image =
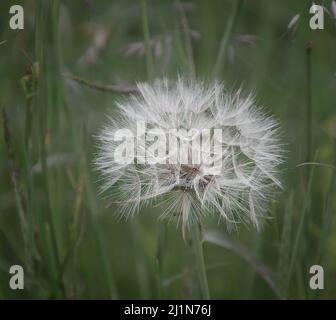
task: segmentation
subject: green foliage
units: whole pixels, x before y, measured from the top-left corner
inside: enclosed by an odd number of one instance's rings
[[[115,206],[98,194],[99,178],[91,163],[97,148],[94,136],[105,120],[105,114],[113,114],[115,101],[134,89],[134,84],[149,77],[176,76],[181,73],[208,79],[215,75],[230,87],[243,85],[245,90],[255,90],[259,102],[279,119],[282,127],[287,159],[283,168],[284,190],[277,195],[277,202],[270,205],[270,217],[260,232],[242,225],[230,233],[214,216],[206,218],[204,247],[205,267],[211,298],[224,299],[255,298],[315,299],[336,298],[336,240],[335,229],[336,189],[335,108],[336,64],[335,19],[325,14],[325,31],[311,31],[305,23],[309,17],[305,14],[298,25],[287,28],[289,21],[297,14],[306,12],[305,2],[266,0],[245,1],[197,0],[188,2],[109,0],[91,1],[26,0],[18,1],[25,9],[25,30],[13,31],[8,27],[9,10],[0,10],[0,76],[2,120],[0,126],[0,297],[18,299],[47,298],[165,298],[188,299],[196,296],[199,289],[194,280],[195,256],[189,243],[183,240],[181,230],[173,223],[157,222],[161,207],[144,208],[139,217],[127,222],[117,220],[114,215]],[[9,290],[9,266],[20,263],[25,269],[25,289],[21,291]],[[325,290],[312,292],[309,287],[309,267],[321,263],[325,271]],[[309,160],[306,154],[318,155],[313,164],[297,165]],[[10,3],[5,1],[0,5],[9,8]],[[307,43],[312,46],[307,57]]]

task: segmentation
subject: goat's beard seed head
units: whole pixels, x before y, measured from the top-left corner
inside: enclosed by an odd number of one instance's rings
[[[278,174],[278,167],[283,160],[283,151],[279,136],[279,127],[277,122],[256,105],[254,97],[250,95],[242,97],[239,90],[235,92],[225,90],[223,85],[216,82],[208,84],[179,78],[175,81],[158,80],[152,84],[142,83],[137,84],[138,92],[117,103],[118,115],[110,119],[98,136],[99,149],[95,164],[103,179],[101,191],[111,197],[112,203],[117,204],[117,212],[123,217],[127,218],[134,215],[145,205],[160,205],[161,217],[177,218],[184,228],[200,221],[202,216],[208,213],[217,214],[218,218],[223,218],[230,228],[240,222],[251,223],[258,228],[267,211],[267,204],[273,196],[274,192],[281,184]],[[167,156],[160,164],[140,163],[139,159],[127,164],[115,161],[115,151],[121,142],[114,139],[118,129],[124,128],[133,133],[135,146],[142,145],[145,136],[137,136],[137,126],[139,122],[145,123],[147,129],[158,128],[164,132],[181,128],[185,130],[221,129],[221,154],[211,151],[218,161],[215,166],[212,158],[202,158],[199,163],[172,163],[168,161],[171,156],[168,143],[164,141]],[[193,145],[180,145],[180,155],[191,154]],[[206,138],[201,138],[206,148],[213,143],[214,136],[210,135]],[[146,141],[142,147],[148,151],[153,141]]]

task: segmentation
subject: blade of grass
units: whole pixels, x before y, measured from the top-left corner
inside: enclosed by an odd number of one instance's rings
[[[108,291],[109,297],[112,299],[117,299],[118,297],[117,286],[116,288],[113,272],[107,254],[107,250],[105,242],[101,228],[97,220],[99,214],[99,210],[97,202],[97,198],[94,192],[91,179],[91,177],[88,173],[85,177],[85,188],[87,200],[87,204],[91,213],[88,215],[90,224],[93,226],[94,236],[96,240],[99,252],[99,258],[101,259],[101,263],[106,280]],[[85,161],[85,167],[87,172],[90,173],[89,163],[86,155],[84,159]],[[84,145],[89,145],[86,141]]]
[[[154,64],[152,52],[151,47],[150,36],[148,22],[148,18],[147,5],[146,0],[140,0],[141,8],[141,13],[142,25],[144,41],[145,49],[146,64],[147,72],[147,76],[148,80],[149,80],[153,79],[154,75]]]
[[[28,150],[30,146],[31,134],[33,123],[33,109],[34,97],[36,96],[37,90],[38,79],[39,71],[39,67],[38,63],[32,63],[29,67],[25,75],[21,78],[21,82],[22,86],[25,96],[26,105],[25,120],[25,134],[24,138],[25,146]]]
[[[279,283],[280,291],[282,299],[287,299],[288,295],[289,277],[290,252],[292,224],[293,206],[294,192],[295,191],[291,190],[286,208],[283,219],[282,230],[280,242],[279,255],[278,265]]]
[[[51,292],[52,296],[63,298],[65,297],[65,290],[63,282],[60,276],[60,251],[62,227],[59,203],[58,203],[56,195],[49,187],[57,188],[58,182],[51,179],[47,165],[48,148],[50,144],[49,130],[52,128],[56,134],[59,127],[60,108],[62,100],[62,83],[59,75],[60,63],[58,36],[59,1],[55,0],[39,0],[37,6],[35,30],[36,41],[35,46],[36,57],[40,68],[40,75],[37,88],[36,105],[36,113],[38,113],[39,123],[39,153],[42,170],[41,178],[43,186],[44,198],[44,208],[40,212],[42,216],[40,218],[40,230],[44,229],[41,233],[43,246],[50,245],[50,248],[45,248],[45,256],[49,258],[49,262],[50,268],[46,268],[51,278],[51,283],[55,286]]]
[[[307,45],[305,50],[306,54],[306,100],[307,98],[306,105],[306,139],[307,137],[306,146],[306,162],[309,162],[311,160],[312,144],[312,71],[311,73],[312,65],[311,53],[312,51],[312,41],[309,41]],[[308,168],[308,172],[309,174],[309,170]]]
[[[295,263],[297,261],[298,255],[298,250],[299,250],[302,237],[304,230],[304,226],[306,221],[307,213],[310,203],[310,196],[312,185],[313,176],[314,170],[314,165],[313,167],[309,172],[309,176],[308,183],[303,205],[301,210],[299,223],[295,237],[292,249],[292,252],[290,261],[288,273],[289,281],[291,278],[291,276],[294,269]],[[315,158],[317,157],[316,155]]]
[[[188,60],[188,56],[187,56],[184,44],[183,37],[180,26],[179,25],[179,21],[176,19],[174,19],[174,28],[173,45],[177,61],[179,64],[179,68],[183,69],[187,68],[188,70],[190,66],[190,62]]]
[[[25,265],[30,271],[31,265],[31,258],[29,253],[29,249],[31,245],[31,237],[25,211],[24,194],[23,194],[20,170],[16,162],[14,148],[9,127],[7,113],[3,107],[2,112],[3,135],[10,167],[11,176],[11,180],[13,187],[15,196],[16,204],[19,216],[24,245],[25,259]]]
[[[180,22],[183,34],[184,41],[186,54],[187,58],[188,66],[190,77],[195,78],[196,74],[196,70],[195,65],[193,51],[191,40],[189,24],[183,7],[180,0],[176,0],[176,7],[180,18]]]
[[[227,23],[225,31],[221,40],[221,41],[216,59],[215,64],[213,68],[212,74],[212,78],[218,78],[223,69],[226,60],[227,50],[231,34],[233,29],[235,25],[241,8],[243,3],[243,0],[235,0],[234,3],[234,7]]]
[[[322,216],[322,226],[320,234],[320,240],[318,248],[317,256],[317,260],[322,264],[325,259],[325,254],[327,246],[327,241],[332,233],[332,229],[334,218],[333,202],[334,198],[333,196],[336,192],[336,170],[333,170],[332,173],[328,190],[325,198]],[[334,162],[333,169],[336,169],[336,158],[334,154],[335,159]],[[336,139],[333,144],[336,148]]]
[[[74,81],[80,84],[99,91],[123,94],[135,93],[139,91],[138,90],[136,86],[113,85],[107,85],[95,82],[90,81],[74,75],[68,74],[62,74],[63,77]]]
[[[268,285],[273,292],[279,297],[279,289],[276,283],[275,278],[274,272],[270,269],[256,257],[249,252],[247,248],[239,244],[234,242],[222,233],[214,230],[210,230],[205,233],[205,241],[222,247],[236,254],[249,264],[261,277]]]

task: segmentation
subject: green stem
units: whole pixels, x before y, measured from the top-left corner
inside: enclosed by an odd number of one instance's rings
[[[140,0],[141,6],[142,25],[143,31],[145,50],[146,61],[147,73],[148,79],[152,79],[154,74],[154,66],[152,53],[150,45],[150,37],[148,24],[148,20],[147,9],[146,0]]]
[[[80,84],[96,90],[98,91],[105,92],[109,92],[121,94],[125,94],[134,93],[138,91],[137,87],[135,86],[114,85],[107,85],[90,81],[74,75],[68,74],[62,74],[63,77],[77,82]]]
[[[290,280],[295,264],[298,254],[302,237],[303,234],[307,216],[307,212],[309,208],[310,202],[310,196],[314,171],[314,165],[313,168],[309,171],[309,175],[308,184],[305,197],[303,206],[301,212],[300,219],[295,238],[292,251],[288,274],[288,279]],[[314,160],[316,160],[316,155]]]
[[[193,54],[193,50],[191,41],[190,30],[189,24],[183,7],[180,0],[177,0],[178,11],[180,18],[180,22],[182,30],[185,45],[185,49],[187,58],[187,62],[189,71],[191,78],[195,78],[196,76],[196,70],[194,58]]]
[[[111,267],[109,259],[107,255],[108,250],[101,227],[97,219],[99,215],[99,209],[93,187],[93,183],[92,178],[89,174],[84,174],[84,185],[89,212],[88,216],[89,222],[92,226],[93,230],[94,241],[96,242],[98,253],[99,258],[99,262],[102,267],[102,271],[105,277],[108,293],[109,298],[114,299],[118,299],[118,294],[117,287],[115,282],[114,273]],[[83,149],[83,154],[82,154],[84,163],[83,164],[85,168],[86,172],[90,172],[89,160],[86,153],[85,154]],[[87,129],[84,127],[84,141],[83,145],[89,145]],[[71,123],[75,122],[74,121],[73,117],[72,112],[68,114],[71,118]],[[75,130],[73,134],[76,139],[76,134]],[[77,139],[74,141],[78,141]]]
[[[139,221],[138,217],[134,216],[131,223],[133,246],[135,261],[135,266],[137,279],[140,291],[140,299],[150,299],[151,295],[151,289],[149,275],[147,265],[148,267],[148,263],[146,255],[145,255],[143,246],[141,244],[141,225]]]
[[[57,210],[56,206],[52,204],[51,200],[54,196],[50,186],[54,184],[50,178],[50,174],[47,165],[48,149],[51,143],[47,141],[48,132],[51,127],[54,131],[58,126],[59,113],[59,104],[61,93],[61,85],[58,78],[59,72],[59,56],[56,48],[58,44],[57,40],[58,34],[59,1],[47,0],[39,0],[37,7],[35,31],[35,51],[37,60],[41,71],[37,87],[36,106],[36,112],[39,119],[39,155],[42,168],[42,172],[41,176],[43,189],[43,195],[45,206],[41,208],[39,220],[40,222],[41,241],[45,247],[44,252],[49,262],[50,267],[48,271],[54,287],[50,292],[53,297],[65,298],[66,295],[64,283],[60,276],[61,267],[60,254],[60,244],[61,238],[57,230],[55,220],[59,217],[55,213]],[[57,135],[57,131],[53,132]]]
[[[217,78],[219,75],[224,66],[225,62],[225,57],[227,50],[228,45],[231,34],[236,22],[240,9],[242,6],[243,0],[235,0],[234,2],[234,6],[233,11],[226,26],[226,28],[220,44],[220,45],[216,60],[212,74],[213,78]]]
[[[158,220],[157,223],[157,238],[156,259],[156,270],[157,290],[159,299],[163,299],[164,298],[163,285],[163,267],[164,263],[163,259],[165,246],[166,228],[166,225],[164,221]]]
[[[309,162],[311,160],[312,140],[312,87],[311,66],[311,59],[312,43],[313,42],[309,41],[306,48],[306,70],[307,74],[306,85],[307,103],[306,110],[306,135],[307,139],[306,154],[306,162]],[[308,171],[309,173],[309,168]]]
[[[210,297],[207,278],[205,265],[204,260],[203,248],[202,241],[200,237],[200,231],[198,223],[193,225],[191,232],[193,245],[194,249],[195,260],[196,269],[199,283],[201,294],[202,299],[207,300],[211,299],[210,298]]]
[[[333,196],[336,192],[336,170],[332,170],[332,175],[330,181],[329,186],[324,202],[322,218],[322,222],[320,240],[318,248],[316,261],[320,262],[317,264],[323,265],[325,252],[327,247],[326,243],[328,238],[329,238],[332,230],[334,215],[334,211],[332,207],[332,203],[334,196]],[[333,163],[336,167],[336,156],[334,156],[334,161]],[[336,139],[333,144],[334,146],[334,150],[336,150]]]
[[[29,148],[29,147],[31,136],[31,131],[32,125],[31,127],[32,117],[32,98],[26,98],[26,109],[25,128],[25,145],[28,150]]]

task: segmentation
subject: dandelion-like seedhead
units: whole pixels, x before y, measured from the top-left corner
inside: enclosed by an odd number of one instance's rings
[[[240,222],[251,223],[258,228],[267,211],[267,204],[271,199],[277,187],[281,187],[278,173],[278,165],[283,161],[278,122],[256,105],[253,95],[242,97],[239,90],[234,92],[225,89],[222,84],[215,82],[207,85],[203,82],[179,78],[175,82],[165,79],[156,81],[152,84],[143,83],[137,84],[138,92],[117,103],[118,113],[117,117],[110,118],[98,137],[99,149],[95,162],[103,180],[101,191],[111,197],[113,203],[118,204],[118,213],[123,217],[133,216],[142,206],[159,204],[162,209],[161,217],[178,218],[184,228],[200,220],[203,215],[212,213],[225,220],[230,227]]]

